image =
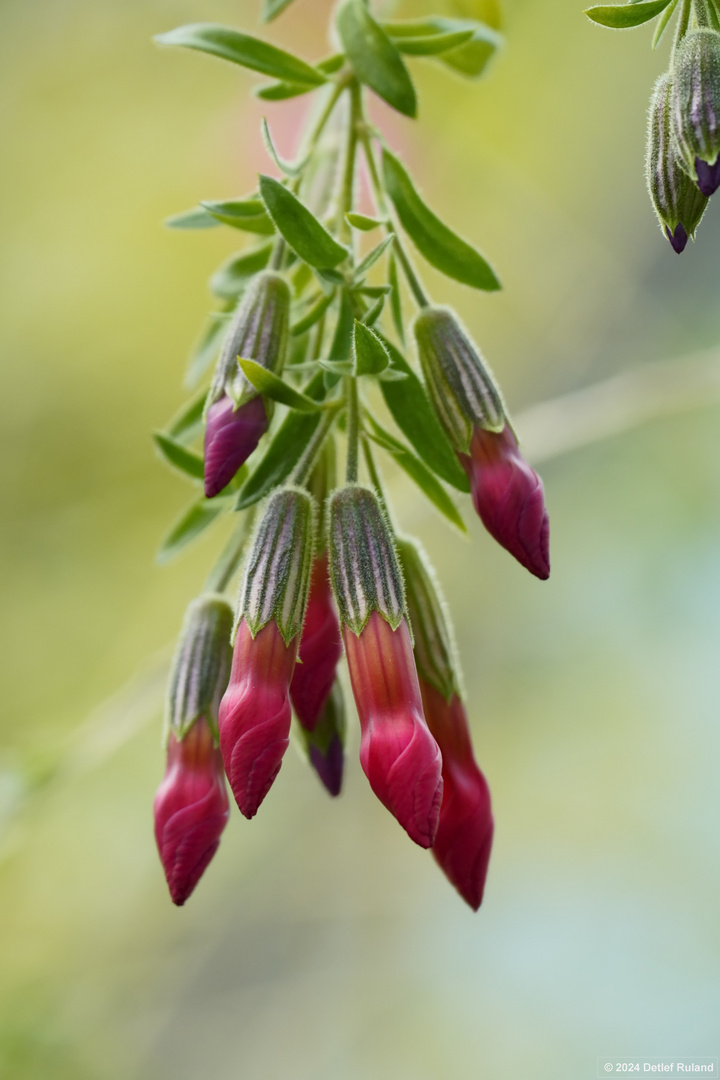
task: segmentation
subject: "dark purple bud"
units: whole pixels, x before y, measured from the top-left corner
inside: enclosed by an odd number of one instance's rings
[[[697,179],[697,185],[701,193],[709,198],[720,186],[720,155],[712,166],[706,162],[696,157],[695,164]]]
[[[311,763],[321,781],[331,796],[335,797],[340,794],[342,783],[344,759],[344,750],[342,742],[337,735],[333,735],[329,745],[324,753],[318,746],[309,745],[309,755]]]
[[[223,396],[210,407],[207,416],[204,449],[204,470],[205,494],[208,499],[212,498],[225,488],[257,446],[260,439],[268,427],[268,419],[262,397],[254,397],[236,409],[231,398]]]
[[[669,241],[674,251],[679,254],[683,252],[686,246],[688,238],[687,233],[681,222],[676,227],[674,233],[671,232],[669,227],[665,225],[665,231]]]

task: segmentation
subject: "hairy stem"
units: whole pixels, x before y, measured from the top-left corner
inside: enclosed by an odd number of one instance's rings
[[[243,514],[239,523],[208,577],[204,586],[206,592],[224,592],[238,568],[242,559],[254,520],[255,508],[253,507]]]
[[[356,483],[358,479],[359,461],[359,440],[360,432],[357,381],[353,376],[345,376],[345,390],[347,405],[347,444],[346,483]]]

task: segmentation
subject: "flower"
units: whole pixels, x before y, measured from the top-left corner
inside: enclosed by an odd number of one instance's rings
[[[313,729],[309,731],[301,726],[300,731],[310,762],[329,794],[333,796],[339,795],[342,785],[344,763],[345,723],[345,708],[342,690],[339,681],[336,680],[324,707]]]
[[[334,606],[328,574],[328,557],[326,552],[315,559],[312,569],[309,594],[299,651],[299,661],[293,675],[290,690],[291,700],[298,720],[305,730],[312,732],[318,722],[330,695],[335,679],[337,665],[342,653],[342,644],[338,619]]]
[[[167,752],[167,771],[154,799],[155,837],[172,899],[176,905],[182,906],[191,894],[219,845],[221,835],[229,816],[229,803],[225,787],[222,760],[206,718],[199,718],[181,740],[172,731],[169,736]]]
[[[241,812],[252,819],[277,775],[288,743],[291,719],[289,689],[295,665],[308,592],[314,528],[314,502],[306,491],[288,487],[272,493],[254,537],[239,594],[230,682],[221,703],[218,722],[222,755],[228,779]]]
[[[224,489],[254,450],[268,426],[268,418],[262,397],[258,396],[236,408],[231,398],[224,395],[210,406],[207,414],[204,444],[204,475],[205,495],[209,500]]]
[[[474,507],[488,532],[525,567],[543,581],[550,575],[549,548],[549,522],[544,503],[543,482],[522,456],[512,429],[507,424],[501,433],[487,431],[479,426],[475,428],[471,442],[469,454],[458,454],[459,459],[470,480]]]

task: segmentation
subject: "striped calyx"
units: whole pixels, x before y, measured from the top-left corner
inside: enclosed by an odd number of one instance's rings
[[[288,342],[291,296],[288,284],[282,276],[272,271],[266,271],[259,274],[250,284],[231,322],[215,372],[208,397],[206,409],[225,394],[232,399],[237,407],[257,396],[257,392],[239,367],[238,359],[251,359],[276,374],[283,368]]]
[[[455,694],[460,695],[460,677],[451,625],[448,618],[446,606],[426,556],[417,543],[406,539],[399,539],[398,550],[404,575],[408,613],[414,636],[414,655],[419,677],[434,686],[448,703]]]
[[[233,622],[232,608],[221,595],[209,594],[200,597],[189,605],[173,660],[167,696],[165,733],[166,741],[171,732],[181,741],[199,717],[205,717],[217,742],[217,723],[219,704],[228,683],[232,657],[230,641]]]
[[[330,577],[341,621],[356,635],[360,635],[375,610],[396,630],[406,615],[403,579],[392,536],[383,510],[375,494],[368,489],[355,484],[332,493],[328,502],[328,538]]]
[[[418,314],[413,327],[420,362],[430,395],[440,420],[456,450],[468,453],[474,427],[480,426],[489,431],[498,432],[505,428],[506,418],[503,401],[495,381],[480,352],[465,331],[456,315],[450,309],[438,307],[426,307]]]
[[[315,505],[307,491],[286,486],[270,496],[255,534],[247,560],[238,600],[235,629],[244,618],[253,638],[272,620],[276,623],[287,647],[302,628],[308,595],[315,525]]]
[[[710,29],[696,29],[687,34],[675,52],[672,67],[672,114],[674,135],[683,166],[693,180],[698,180],[697,161],[713,165],[720,151],[720,33]]]
[[[657,81],[652,95],[649,113],[646,164],[646,178],[651,199],[662,228],[676,252],[680,253],[684,248],[689,237],[693,236],[707,205],[708,200],[700,191],[681,165],[672,131],[672,83],[670,73],[665,73]]]

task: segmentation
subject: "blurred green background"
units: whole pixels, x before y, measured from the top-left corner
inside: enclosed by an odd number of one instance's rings
[[[162,219],[203,199],[242,194],[268,165],[259,136],[260,105],[248,96],[253,76],[195,54],[156,50],[150,36],[184,22],[215,20],[253,28],[260,0],[3,0],[0,9],[2,291],[2,644],[4,704],[0,733],[0,1076],[33,1080],[232,1080],[466,1080],[578,1080],[595,1076],[596,1055],[719,1054],[720,995],[717,652],[720,627],[720,411],[711,393],[704,407],[665,416],[542,465],[552,529],[553,576],[540,585],[495,546],[468,513],[472,543],[446,530],[398,477],[392,480],[398,519],[424,537],[454,612],[479,757],[493,790],[497,829],[486,900],[475,916],[372,796],[357,761],[358,736],[352,732],[345,793],[334,805],[293,750],[261,812],[250,825],[235,810],[221,849],[186,909],[172,908],[154,847],[150,804],[164,767],[159,735],[164,664],[184,612],[223,538],[218,532],[166,568],[152,563],[158,541],[187,499],[187,487],[154,459],[149,436],[181,404],[184,359],[209,305],[205,279],[237,243],[228,230],[183,235],[162,229]],[[678,259],[657,230],[643,183],[645,112],[652,83],[667,62],[667,42],[653,55],[648,28],[617,34],[590,25],[578,0],[509,0],[504,16],[509,45],[482,83],[463,83],[431,63],[412,62],[422,101],[418,124],[386,114],[390,139],[411,163],[431,205],[490,256],[506,287],[499,295],[479,295],[422,270],[435,298],[455,304],[492,361],[514,411],[634,367],[714,346],[720,339],[720,206],[711,205],[696,242]],[[298,0],[268,32],[311,60],[327,53],[325,0]],[[301,106],[265,105],[282,150],[291,153]],[[405,0],[398,13],[430,11],[424,0]]]

